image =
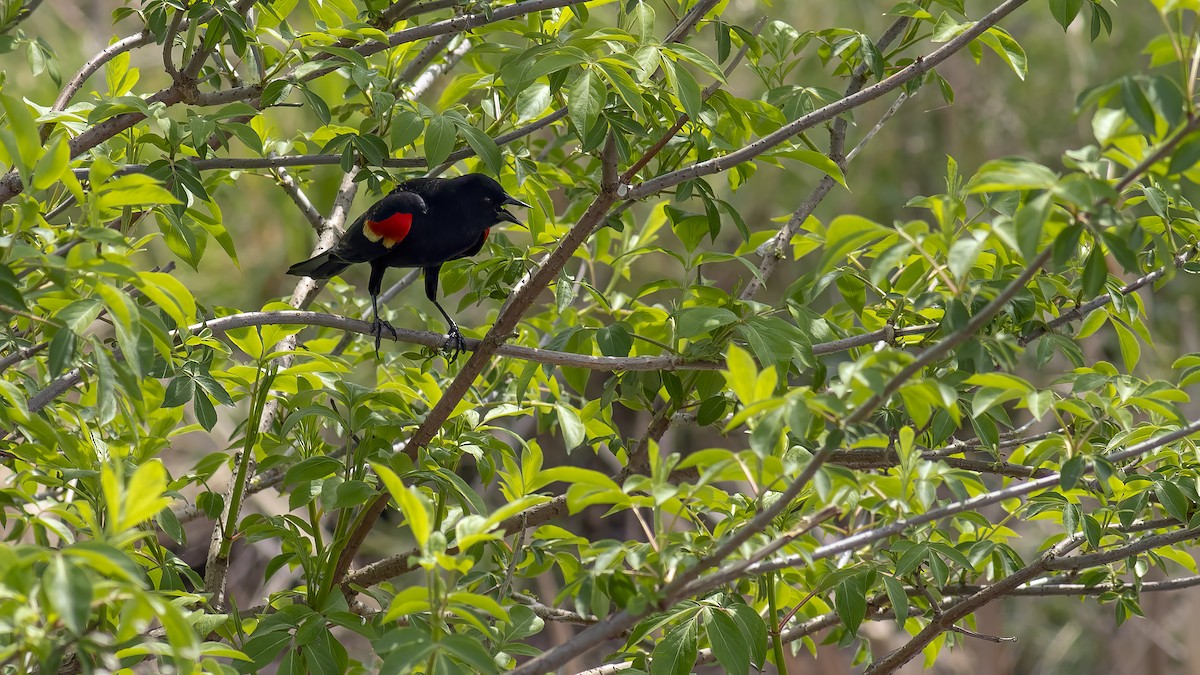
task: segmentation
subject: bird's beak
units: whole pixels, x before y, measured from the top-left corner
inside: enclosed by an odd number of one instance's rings
[[[508,205],[519,206],[527,208],[530,208],[530,205],[511,196],[506,194],[505,199],[502,203],[502,205]]]
[[[497,221],[506,221],[525,228],[525,224],[518,220],[514,215],[503,209],[498,209],[496,215]]]
[[[497,210],[497,220],[510,222],[524,228],[526,226],[509,212],[502,208]],[[529,208],[530,205],[509,195],[505,194],[505,199],[500,206],[519,206]]]

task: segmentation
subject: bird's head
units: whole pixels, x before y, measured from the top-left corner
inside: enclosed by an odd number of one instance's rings
[[[474,173],[465,175],[460,179],[467,183],[467,189],[465,193],[469,198],[478,199],[481,203],[481,207],[492,212],[494,216],[495,222],[505,221],[524,227],[524,224],[503,207],[510,206],[518,206],[529,208],[528,204],[506,193],[500,183],[485,174]]]

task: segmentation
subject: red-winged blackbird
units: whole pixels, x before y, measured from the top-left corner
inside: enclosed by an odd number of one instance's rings
[[[455,322],[438,302],[436,297],[441,265],[448,261],[475,255],[482,249],[491,227],[501,221],[523,224],[503,207],[510,205],[529,207],[525,203],[507,194],[497,181],[484,174],[474,173],[451,179],[419,178],[406,181],[373,205],[349,227],[332,248],[310,259],[291,265],[288,274],[319,279],[330,278],[354,263],[369,262],[372,269],[368,285],[375,316],[372,326],[377,357],[383,329],[388,329],[396,337],[396,330],[379,316],[378,301],[384,275],[388,267],[423,267],[426,294],[450,324],[445,348],[451,350],[448,360],[453,361],[467,346]]]

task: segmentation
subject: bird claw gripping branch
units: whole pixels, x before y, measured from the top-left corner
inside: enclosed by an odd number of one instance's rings
[[[383,331],[385,329],[390,332],[394,340],[398,339],[399,335],[395,328],[387,321],[381,319],[377,313],[371,324],[371,334],[375,336],[374,345],[376,359],[379,359],[379,350],[381,343]]]
[[[461,333],[456,326],[452,326],[451,330],[447,334],[446,339],[441,348],[442,351],[447,353],[447,362],[452,363],[456,361],[459,355],[467,350],[467,345],[465,340]]]

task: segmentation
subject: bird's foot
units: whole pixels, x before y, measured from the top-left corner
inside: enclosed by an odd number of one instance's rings
[[[375,338],[374,345],[376,358],[379,359],[379,350],[381,343],[383,332],[385,329],[391,333],[393,339],[398,339],[398,334],[395,328],[388,322],[376,316],[371,325],[371,333]]]
[[[459,354],[467,350],[467,345],[465,339],[459,331],[457,326],[452,326],[446,337],[446,340],[441,348],[443,352],[447,352],[446,357],[448,363],[452,363],[458,358]]]

